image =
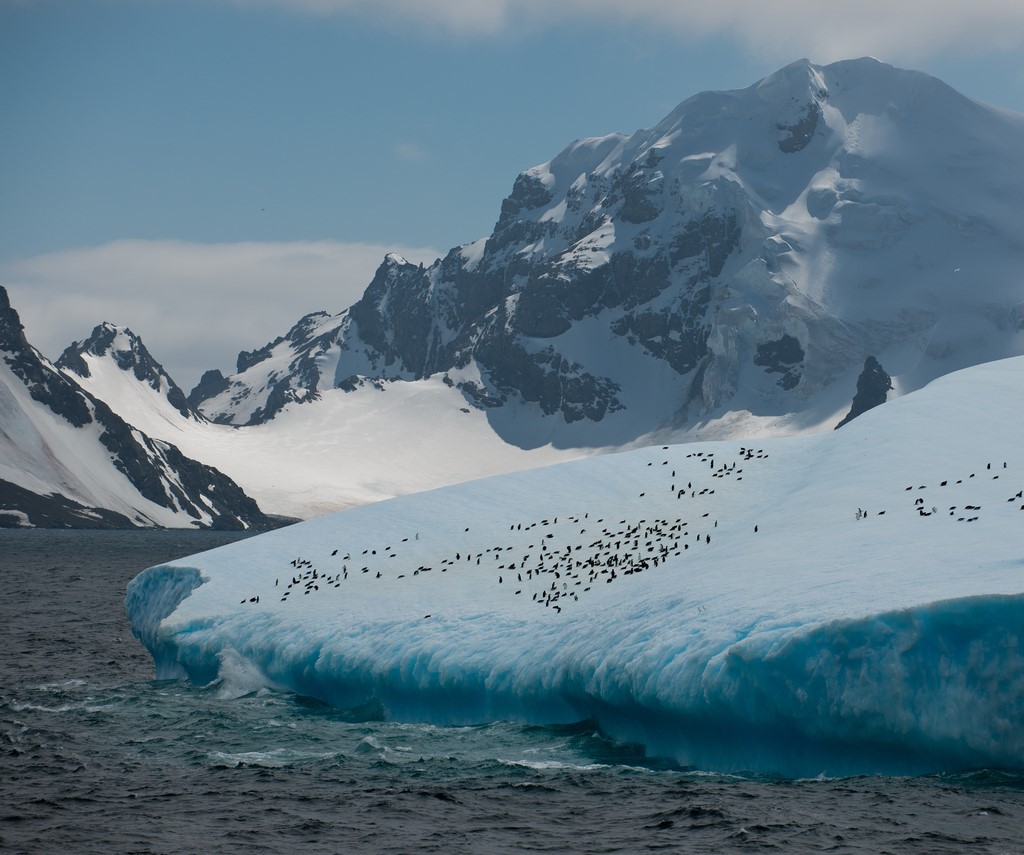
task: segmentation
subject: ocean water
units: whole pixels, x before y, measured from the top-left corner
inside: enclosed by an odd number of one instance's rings
[[[831,852],[898,853],[1024,852],[1024,775],[1002,770],[909,778],[865,777],[790,781],[680,769],[633,746],[611,743],[588,721],[543,728],[502,722],[452,728],[382,721],[378,709],[335,710],[305,698],[270,691],[241,667],[207,688],[153,679],[152,660],[132,636],[122,610],[127,580],[147,566],[228,543],[239,535],[204,532],[61,532],[0,530],[0,630],[0,852],[468,852]]]

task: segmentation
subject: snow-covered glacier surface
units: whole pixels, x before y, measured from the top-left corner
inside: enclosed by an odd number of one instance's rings
[[[359,507],[149,569],[130,583],[125,604],[135,633],[154,656],[158,676],[247,688],[268,685],[389,719],[458,724],[510,719],[551,723],[590,718],[614,738],[644,743],[652,754],[713,770],[756,770],[791,775],[920,772],[990,766],[1024,768],[1024,444],[1024,358],[987,364],[946,376],[827,435],[647,448],[508,475]]]

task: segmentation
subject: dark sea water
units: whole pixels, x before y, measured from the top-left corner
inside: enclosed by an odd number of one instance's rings
[[[0,852],[480,852],[816,852],[911,853],[1024,853],[1024,776],[986,769],[968,775],[787,781],[694,773],[645,757],[641,748],[605,741],[588,722],[546,728],[502,722],[455,728],[367,721],[299,697],[246,687],[243,674],[231,683],[204,687],[154,680],[151,659],[132,636],[123,614],[124,586],[141,568],[223,544],[238,535],[196,532],[60,532],[0,530],[0,630]]]

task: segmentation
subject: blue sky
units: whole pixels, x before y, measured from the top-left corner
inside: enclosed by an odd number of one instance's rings
[[[574,138],[648,126],[698,90],[743,87],[801,55],[818,62],[866,54],[934,74],[972,97],[1024,113],[1024,11],[1002,0],[979,0],[946,12],[933,3],[840,2],[723,0],[716,7],[668,0],[563,0],[558,4],[527,0],[24,0],[0,0],[0,283],[8,286],[32,339],[50,357],[104,319],[131,325],[187,387],[205,367],[230,368],[237,349],[257,347],[313,309],[341,310],[356,298],[387,248],[420,261],[488,233],[518,171],[551,158]]]

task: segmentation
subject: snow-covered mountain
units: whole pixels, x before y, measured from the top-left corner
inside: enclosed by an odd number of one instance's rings
[[[846,412],[865,358],[874,357],[900,395],[963,366],[1024,353],[1024,168],[1024,117],[971,101],[930,76],[863,58],[824,66],[798,61],[744,90],[697,94],[649,129],[576,141],[550,161],[520,174],[489,237],[453,249],[427,268],[389,254],[359,302],[339,314],[311,313],[273,343],[239,355],[236,374],[208,373],[189,400],[212,420],[241,425],[263,424],[291,405],[308,405],[361,388],[436,378],[458,390],[504,440],[518,446],[603,447],[675,437],[752,436],[832,428]]]
[[[94,369],[110,364],[123,372],[129,372],[138,383],[146,385],[169,404],[180,416],[199,422],[205,421],[205,417],[191,406],[184,393],[150,353],[140,338],[127,328],[104,322],[95,328],[89,337],[67,347],[54,365],[66,373],[71,373],[82,379],[90,378]],[[138,405],[137,401],[107,401],[117,412],[130,412]],[[118,383],[122,389],[131,390],[135,384]],[[101,358],[109,355],[110,361]],[[113,390],[107,384],[108,393]]]
[[[763,771],[795,776],[949,771],[986,767],[1024,769],[1024,661],[1019,641],[1024,612],[1024,356],[965,369],[860,416],[838,431],[750,442],[724,441],[648,447],[489,479],[360,507],[149,569],[129,584],[125,606],[135,633],[152,653],[159,677],[222,682],[228,697],[270,686],[396,720],[468,725],[504,719],[546,723],[592,720],[607,734],[703,769]]]
[[[230,529],[271,528],[273,524],[233,481],[215,469],[185,456],[176,446],[149,436],[126,422],[107,405],[60,372],[27,342],[17,312],[11,307],[6,290],[0,286],[0,526],[80,527],[195,526]],[[97,342],[113,330],[98,328],[95,337]],[[158,384],[161,394],[177,387]],[[175,410],[178,419],[190,416]]]

